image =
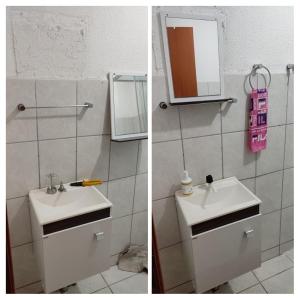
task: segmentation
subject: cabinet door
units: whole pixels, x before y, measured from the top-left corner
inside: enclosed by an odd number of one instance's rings
[[[86,224],[77,227],[54,233],[44,237],[43,242],[44,269],[45,275],[44,287],[46,292],[51,292],[108,269],[110,265],[110,252],[111,230],[111,218]]]
[[[200,293],[206,291],[260,266],[261,236],[261,216],[257,215],[207,232],[201,234],[195,237],[192,242],[193,246],[193,252],[195,268],[195,279],[197,292]]]

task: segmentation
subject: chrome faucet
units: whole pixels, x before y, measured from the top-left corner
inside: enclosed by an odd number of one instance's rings
[[[50,178],[50,186],[47,187],[46,193],[49,194],[54,194],[57,192],[57,188],[56,188],[54,184],[53,186],[53,177],[57,177],[57,175],[53,173],[51,173],[46,176]]]
[[[58,189],[59,192],[65,192],[66,190],[66,188],[64,186],[62,181],[61,180],[60,185]]]

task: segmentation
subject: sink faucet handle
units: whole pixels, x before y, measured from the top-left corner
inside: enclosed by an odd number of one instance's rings
[[[206,177],[206,181],[209,185],[210,184],[213,182],[213,178],[212,175],[207,175]]]

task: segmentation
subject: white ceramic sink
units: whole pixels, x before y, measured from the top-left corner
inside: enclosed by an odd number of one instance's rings
[[[112,203],[98,190],[94,186],[88,187],[72,187],[65,183],[66,192],[60,192],[58,191],[52,195],[46,193],[46,188],[30,191],[29,196],[32,205],[40,225],[44,225],[53,222],[72,217],[113,206]]]
[[[235,177],[232,177],[212,182],[212,187],[206,184],[193,187],[193,194],[185,196],[181,190],[176,192],[175,195],[177,203],[181,209],[186,222],[189,226],[233,212],[262,203],[261,200],[258,198]]]

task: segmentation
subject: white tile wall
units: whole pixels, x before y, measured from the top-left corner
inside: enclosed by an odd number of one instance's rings
[[[77,120],[77,132],[78,136],[97,135],[110,133],[110,109],[108,93],[108,81],[88,80],[83,80],[78,82],[77,89],[77,104],[83,104],[87,102],[93,103],[93,109],[77,108],[78,119]]]
[[[106,135],[100,136],[93,136],[77,137],[77,179],[90,178],[101,178],[104,180],[108,180],[109,168],[110,136]]]
[[[168,141],[170,142],[157,143],[153,144],[152,149],[152,189],[153,199],[157,199],[167,197],[174,194],[175,191],[179,188],[180,178],[184,168],[183,165],[183,158],[182,145],[181,141]]]
[[[6,108],[6,138],[7,142],[11,142],[32,141],[37,139],[36,111],[35,109],[31,109],[20,112],[17,109],[17,105],[21,103],[27,106],[36,106],[35,91],[35,80],[24,80],[8,79],[6,85],[6,95],[7,99]]]
[[[157,240],[158,248],[164,248],[177,243],[181,240],[179,229],[179,226],[177,218],[176,205],[174,197],[162,199],[153,202],[152,207],[153,218],[156,231],[156,236]]]
[[[11,245],[13,247],[32,242],[31,225],[29,207],[29,200],[27,196],[23,197],[15,198],[7,201],[7,207],[8,221],[10,233]]]
[[[49,178],[46,176],[50,173],[54,173],[58,175],[54,179],[54,183],[59,184],[60,181],[67,182],[73,182],[76,178],[76,138],[69,138],[67,139],[63,139],[49,140],[39,141],[39,150],[40,172],[40,184],[42,188],[50,184]]]
[[[38,121],[38,137],[40,140],[47,139],[51,139],[67,137],[76,137],[76,108],[55,108],[53,109],[37,109]],[[72,105],[76,104],[76,81],[56,80],[38,80],[36,83],[36,96],[37,106],[49,106]]]
[[[266,214],[281,208],[282,178],[284,172],[281,171],[276,172],[257,177],[256,180],[256,195],[262,200],[261,209],[262,213]]]
[[[39,187],[39,178],[38,155],[38,147],[37,142],[26,142],[22,143],[7,144],[6,149],[6,198],[13,198],[27,195],[30,190],[35,189]]]
[[[247,144],[247,133],[243,131],[242,132],[238,132],[223,134],[223,154],[224,176],[226,177],[235,176],[240,179],[249,178],[255,176],[255,154],[249,151]]]
[[[204,182],[206,174],[212,174],[215,179],[224,177],[237,176],[248,188],[262,199],[262,260],[267,260],[278,255],[280,246],[289,243],[289,239],[293,239],[292,233],[293,183],[292,177],[293,157],[293,124],[287,125],[292,122],[292,104],[293,100],[292,87],[289,88],[289,99],[287,104],[287,74],[279,74],[275,76],[269,96],[270,109],[269,120],[272,127],[268,127],[267,149],[256,154],[249,152],[247,144],[248,114],[248,101],[249,84],[246,76],[237,74],[225,74],[225,88],[226,96],[238,98],[238,103],[219,105],[221,109],[221,132],[219,128],[218,117],[218,105],[205,105],[172,106],[163,111],[158,106],[160,101],[169,101],[164,77],[157,76],[153,78],[153,179],[153,216],[160,254],[164,280],[170,290],[176,287],[186,284],[185,272],[180,251],[176,247],[181,240],[178,230],[177,215],[173,200],[174,192],[179,189],[182,170],[186,168],[191,174],[194,184]],[[215,107],[215,119],[212,107]],[[286,211],[281,208],[290,207]]]
[[[215,134],[219,134],[221,131],[220,104],[209,104],[204,111],[202,105],[190,105],[179,107],[180,118],[182,129],[182,137],[185,138],[197,137],[202,136]]]
[[[289,168],[291,169],[285,169],[283,175],[284,173],[283,186],[283,192],[282,207],[286,207],[291,206],[294,204],[294,168]]]
[[[258,152],[257,167],[257,174],[260,175],[279,170],[283,169],[284,147],[285,139],[284,141],[285,131],[285,126],[278,126],[276,127],[272,127],[268,128],[267,139],[267,148],[259,153]]]
[[[45,176],[51,172],[57,173],[56,184],[60,180],[67,182],[92,177],[101,178],[105,182],[97,188],[114,203],[113,214],[113,230],[111,256],[112,261],[115,265],[119,253],[132,242],[145,243],[147,238],[147,221],[145,217],[147,209],[147,140],[133,141],[119,143],[110,141],[110,114],[108,98],[108,82],[95,80],[75,81],[42,80],[38,81],[22,80],[7,80],[7,208],[11,235],[15,277],[17,285],[22,290],[23,286],[36,282],[40,279],[37,273],[31,245],[31,227],[28,208],[28,194],[30,190],[45,186],[50,180]],[[87,110],[77,109],[47,110],[29,110],[19,113],[15,110],[17,103],[22,102],[26,105],[35,106],[37,101],[40,106],[92,102],[95,107]]]
[[[130,176],[132,177],[128,177],[111,181],[108,184],[108,198],[113,204],[112,213],[112,217],[115,218],[130,215],[132,211],[135,183],[135,176]]]
[[[222,162],[221,139],[221,135],[214,135],[210,136],[196,138],[186,139],[183,140],[184,157],[185,163],[185,169],[189,171],[190,174],[193,179],[194,184],[197,184],[205,182],[205,175],[211,174],[214,179],[218,179],[222,178]]]

